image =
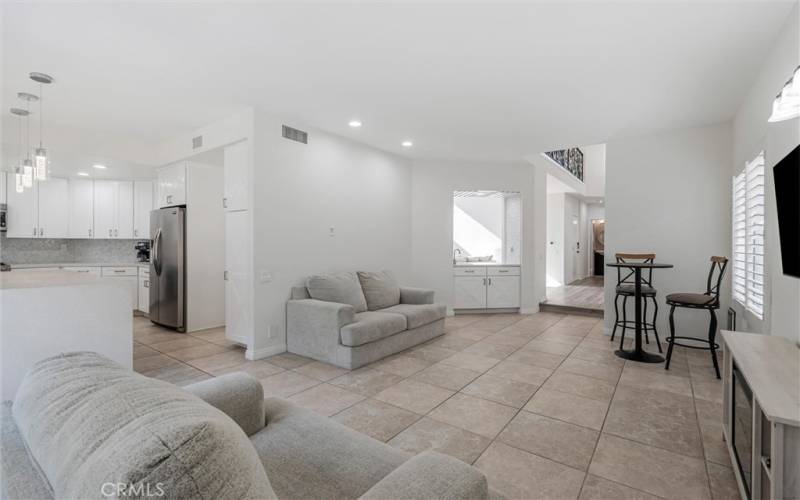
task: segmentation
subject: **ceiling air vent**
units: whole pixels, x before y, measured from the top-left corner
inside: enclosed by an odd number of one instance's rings
[[[195,149],[199,148],[203,146],[203,135],[195,137],[192,140],[192,148]]]
[[[287,139],[306,144],[308,143],[308,133],[285,125],[282,126],[282,127],[282,136]]]

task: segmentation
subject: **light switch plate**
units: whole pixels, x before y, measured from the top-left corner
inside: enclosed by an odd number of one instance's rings
[[[263,270],[262,269],[259,276],[260,282],[264,283],[268,283],[272,281],[272,275],[269,271]]]

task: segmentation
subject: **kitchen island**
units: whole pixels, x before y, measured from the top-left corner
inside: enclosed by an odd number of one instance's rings
[[[12,400],[25,374],[36,361],[63,352],[85,350],[97,352],[114,360],[128,368],[132,368],[133,326],[129,292],[125,287],[93,275],[64,271],[20,271],[0,273],[0,362],[2,366],[2,400]]]

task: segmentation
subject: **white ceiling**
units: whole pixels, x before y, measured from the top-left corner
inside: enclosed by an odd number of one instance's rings
[[[254,104],[297,124],[309,124],[411,157],[514,160],[555,147],[604,142],[613,137],[730,120],[766,54],[796,1],[714,2],[552,2],[528,4],[373,4],[136,3],[52,4],[25,2],[3,4],[2,92],[4,125],[18,90],[37,91],[26,75],[31,71],[50,72],[58,81],[46,91],[46,118],[52,127],[71,127],[117,135],[128,143],[151,143],[205,125]],[[346,126],[352,117],[365,124],[358,130]],[[399,144],[408,137],[416,145],[408,151]]]

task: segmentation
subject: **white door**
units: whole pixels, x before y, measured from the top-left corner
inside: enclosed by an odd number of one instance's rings
[[[102,180],[98,180],[94,182],[94,238],[103,239],[113,238],[116,227],[116,196],[117,190],[115,181]]]
[[[249,149],[247,141],[243,141],[224,148],[224,191],[223,206],[227,211],[244,210],[248,209],[248,159]]]
[[[68,236],[69,212],[69,195],[68,180],[52,177],[47,180],[38,182],[38,217],[39,237],[50,238],[64,238]]]
[[[488,278],[487,295],[487,308],[516,308],[520,307],[520,276],[492,276]]]
[[[69,179],[69,237],[74,238],[92,238],[94,235],[94,201],[93,180]]]
[[[117,202],[116,223],[114,237],[121,239],[133,239],[134,209],[134,189],[133,182],[127,181],[117,182]]]
[[[454,288],[453,309],[481,309],[486,308],[487,302],[486,293],[487,289],[486,285],[487,281],[487,277],[459,276],[454,276]]]
[[[38,236],[38,229],[36,203],[35,182],[34,187],[25,189],[22,193],[18,193],[13,186],[7,192],[7,231],[6,236],[9,238],[30,238]]]
[[[149,181],[136,181],[134,184],[134,214],[133,237],[148,239],[150,233],[149,229],[150,225],[150,213],[153,208],[153,183]]]
[[[225,213],[225,260],[226,264],[225,299],[225,310],[226,338],[249,346],[252,330],[252,311],[249,230],[249,212],[245,211]]]

